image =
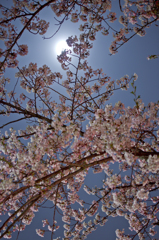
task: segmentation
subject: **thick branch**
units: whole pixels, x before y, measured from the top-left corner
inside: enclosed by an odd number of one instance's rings
[[[2,104],[10,107],[14,109],[16,109],[25,115],[29,115],[29,117],[34,117],[45,121],[49,123],[53,122],[52,121],[52,120],[40,115],[36,113],[31,112],[25,109],[22,109],[20,106],[14,105],[10,103],[6,102],[2,100],[0,100],[0,104]]]

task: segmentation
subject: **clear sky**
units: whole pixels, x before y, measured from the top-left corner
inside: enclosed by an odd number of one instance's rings
[[[141,98],[146,105],[150,102],[154,102],[159,100],[159,59],[147,61],[148,55],[159,54],[159,27],[153,25],[145,31],[147,32],[145,37],[136,36],[121,47],[116,55],[109,56],[109,47],[113,39],[111,34],[108,36],[103,36],[100,32],[97,36],[96,41],[93,42],[94,46],[90,53],[88,60],[93,69],[102,68],[104,72],[114,80],[118,79],[127,74],[130,76],[137,72],[138,78],[136,82],[138,96],[141,95]],[[29,48],[28,56],[23,57],[19,57],[20,67],[27,65],[31,62],[36,62],[39,67],[45,64],[49,66],[53,72],[56,71],[61,71],[60,63],[56,60],[56,45],[59,41],[63,40],[72,35],[78,35],[81,33],[78,29],[79,23],[71,23],[69,20],[64,23],[58,33],[53,38],[44,40],[40,35],[32,35],[25,31],[19,43],[28,44]],[[103,240],[114,240],[116,237],[115,232],[116,228],[127,228],[128,226],[127,222],[122,218],[109,218],[109,219],[105,226],[103,227],[98,226],[97,230],[87,237],[88,240],[94,240],[98,239]],[[19,240],[25,240],[32,239],[37,240],[42,239],[35,232],[35,228],[41,228],[42,224],[41,220],[47,218],[51,220],[53,211],[52,209],[46,209],[44,208],[37,213],[31,225],[27,227],[25,231],[20,233]],[[120,100],[122,102],[127,106],[134,106],[133,96],[130,89],[127,91],[121,91],[115,92],[109,102],[113,104]],[[51,21],[49,31],[44,35],[47,37],[51,36],[56,31],[57,27],[55,24],[54,15],[52,11],[47,8],[41,13],[46,20]],[[101,182],[101,178],[100,174],[93,175],[91,169],[89,174],[86,179],[86,183],[91,186],[95,185],[99,186]],[[6,74],[14,80],[14,75],[17,70],[9,70]],[[113,1],[113,7],[120,15],[118,1]],[[58,215],[57,218],[60,222],[60,228],[55,237],[59,236],[62,231],[62,223]],[[19,129],[19,122],[13,126],[15,129]],[[118,22],[113,24],[119,29],[120,25]],[[10,4],[10,1],[6,0],[4,4]],[[50,239],[50,235],[46,235],[46,240]],[[81,196],[86,197],[82,191],[81,192]],[[16,235],[13,235],[13,240],[16,240]],[[4,43],[0,42],[0,46],[2,47]],[[17,27],[21,26],[16,21]],[[48,206],[52,206],[52,203],[48,203]],[[4,0],[0,0],[3,4]],[[159,233],[157,237],[159,240]],[[20,127],[23,128],[22,124]]]

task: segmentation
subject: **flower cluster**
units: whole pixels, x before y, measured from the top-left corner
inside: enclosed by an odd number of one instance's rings
[[[53,225],[47,219],[43,220],[43,229],[36,229],[36,233],[41,237],[45,237],[45,231],[53,233],[59,228],[55,219],[56,211],[60,211],[64,225],[64,233],[65,239],[85,239],[92,231],[96,230],[97,225],[104,226],[110,217],[122,216],[128,221],[130,231],[134,231],[131,236],[118,229],[116,231],[117,239],[131,239],[138,235],[139,239],[143,239],[148,235],[155,236],[154,228],[158,221],[157,217],[159,200],[157,193],[159,186],[159,103],[151,103],[145,106],[141,99],[136,97],[134,107],[127,107],[119,101],[113,106],[106,103],[117,89],[128,90],[130,81],[135,90],[134,82],[138,78],[137,73],[130,77],[126,75],[115,81],[105,74],[102,69],[95,69],[87,63],[90,52],[98,32],[106,36],[112,31],[114,39],[109,49],[111,54],[116,54],[119,48],[135,35],[145,36],[145,28],[158,20],[158,3],[153,1],[125,1],[125,5],[121,9],[124,15],[119,17],[119,22],[124,26],[117,31],[110,25],[117,19],[116,13],[111,11],[111,0],[76,1],[68,0],[51,1],[13,0],[13,6],[7,8],[1,5],[0,39],[4,41],[4,48],[0,50],[0,56],[2,60],[0,64],[0,102],[2,109],[0,113],[3,117],[16,115],[18,120],[6,121],[0,128],[4,128],[16,122],[25,121],[31,123],[27,127],[17,132],[12,128],[1,133],[0,142],[0,215],[9,214],[0,228],[2,238],[11,238],[14,231],[23,231],[26,226],[31,224],[34,217],[41,205],[45,204],[46,198],[53,202],[54,208]],[[82,21],[80,27],[81,35],[68,37],[66,41],[71,50],[65,50],[57,58],[65,72],[64,76],[59,72],[53,72],[46,64],[39,68],[36,63],[30,63],[24,67],[18,66],[19,56],[26,56],[29,50],[27,45],[19,43],[25,29],[34,34],[44,35],[49,27],[49,23],[38,15],[45,7],[50,7],[56,16],[63,18],[59,22],[59,29],[65,20],[71,19],[74,23]],[[85,179],[91,168],[94,173],[104,172],[105,176],[100,187],[95,186],[91,188],[85,185]],[[7,68],[19,68],[15,75],[17,79],[14,89],[7,91],[7,84],[11,81],[3,75]],[[82,198],[80,192],[83,186],[86,193],[93,197],[88,205]],[[21,30],[15,26],[15,21],[22,24]],[[17,95],[16,86],[21,87],[21,93]],[[150,55],[150,59],[157,58],[158,55]],[[98,211],[101,206],[102,212],[101,216]],[[87,222],[87,217],[95,219]],[[152,191],[157,196],[152,196]]]

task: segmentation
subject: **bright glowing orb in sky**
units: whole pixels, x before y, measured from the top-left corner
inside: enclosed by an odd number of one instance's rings
[[[66,41],[62,40],[63,41],[59,41],[56,45],[55,48],[57,56],[58,55],[60,55],[62,51],[66,50],[64,49],[69,49],[68,45],[67,45]]]

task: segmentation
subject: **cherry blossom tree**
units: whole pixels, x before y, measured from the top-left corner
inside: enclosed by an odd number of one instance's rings
[[[159,223],[157,216],[159,209],[159,197],[157,193],[159,186],[159,103],[151,103],[145,106],[140,97],[136,95],[136,86],[137,74],[135,73],[130,77],[126,75],[115,81],[105,74],[102,69],[92,69],[87,60],[97,33],[100,32],[106,36],[113,32],[113,41],[109,49],[111,55],[117,53],[118,49],[129,41],[136,35],[143,37],[146,33],[146,28],[157,22],[159,18],[159,1],[150,0],[117,2],[121,15],[118,20],[122,24],[120,29],[115,30],[112,23],[117,20],[116,13],[111,11],[111,0],[69,0],[65,1],[61,0],[13,0],[10,7],[0,5],[1,11],[0,23],[1,27],[0,39],[4,41],[4,47],[0,51],[1,60],[0,65],[0,103],[1,107],[0,113],[6,120],[1,126],[2,131],[0,140],[0,215],[9,214],[0,227],[1,234],[0,238],[11,238],[13,233],[24,230],[26,225],[30,225],[36,213],[47,199],[54,204],[54,212],[53,221],[49,222],[45,217],[43,224],[36,231],[39,236],[44,237],[48,230],[53,240],[55,232],[58,236],[59,225],[56,221],[56,212],[60,212],[64,226],[64,239],[86,239],[88,234],[95,230],[98,225],[104,226],[111,216],[122,216],[128,221],[131,231],[127,234],[121,229],[116,230],[117,239],[135,239],[138,235],[138,239],[154,239]],[[35,34],[45,35],[50,23],[40,18],[39,14],[45,7],[50,7],[58,22],[58,27],[51,37],[58,33],[64,21],[81,22],[80,29],[81,33],[79,37],[75,36],[68,37],[67,42],[69,50],[65,50],[57,57],[62,69],[66,71],[67,79],[64,81],[61,72],[52,72],[48,66],[44,65],[40,68],[35,62],[23,67],[19,67],[18,56],[26,56],[28,52],[27,43],[18,44],[25,30]],[[113,106],[106,103],[116,91],[128,89],[130,83],[132,85],[134,98],[134,107],[125,107],[123,103],[118,102]],[[106,172],[101,188],[90,188],[85,185],[85,179],[91,167],[95,173]],[[6,77],[7,68],[15,68],[17,81],[11,92],[7,90],[7,84],[14,80]],[[81,198],[79,191],[82,187],[88,195],[95,195],[94,199],[89,205]],[[28,121],[29,125],[17,131],[14,128],[14,122]],[[112,164],[118,164],[119,174],[114,173]],[[22,92],[18,95],[15,90],[19,83]],[[62,93],[56,90],[56,83],[64,89]],[[158,57],[158,53],[151,55],[149,59]],[[59,95],[59,100],[53,98],[55,92]],[[21,28],[15,26],[16,20],[21,24]],[[73,203],[78,203],[81,207],[75,208]],[[92,221],[87,221],[87,216],[92,217]],[[10,127],[8,131],[3,131],[6,126]],[[102,209],[103,214],[99,213],[99,208]]]

